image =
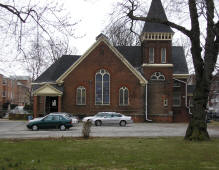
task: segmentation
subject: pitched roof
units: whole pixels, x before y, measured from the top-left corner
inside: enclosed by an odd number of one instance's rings
[[[152,2],[148,13],[147,18],[154,18],[163,20],[167,20],[167,19],[163,6],[161,2],[161,0],[152,0]],[[173,33],[172,29],[169,26],[161,24],[148,22],[145,22],[145,23],[142,33],[145,32],[162,32]]]
[[[173,74],[188,74],[188,69],[187,64],[184,53],[183,47],[176,46],[172,46],[172,62],[174,66],[173,69]],[[116,46],[117,50],[129,61],[132,66],[136,68],[141,66],[141,47],[139,46]]]
[[[115,48],[127,59],[132,66],[136,68],[141,66],[141,47],[139,46],[116,46]]]
[[[47,69],[44,73],[39,76],[34,82],[35,83],[50,82],[54,82],[74,64],[80,57],[81,56],[71,55],[64,55]],[[116,46],[115,48],[121,53],[134,68],[137,68],[141,67],[141,47],[139,46]],[[174,66],[173,69],[173,74],[188,74],[188,69],[183,49],[184,48],[180,47],[173,46],[172,49],[172,61]],[[62,91],[62,90],[58,88],[62,88],[57,86],[56,88]],[[38,89],[38,86],[35,86],[34,89]]]
[[[64,55],[53,64],[44,72],[34,81],[34,83],[45,82],[54,82],[69,68],[72,64],[73,63],[81,56],[78,55]]]
[[[184,52],[184,51],[183,47],[177,46],[173,46],[172,49],[172,62],[174,66],[173,69],[173,73],[176,74],[188,74],[188,68],[185,55]]]

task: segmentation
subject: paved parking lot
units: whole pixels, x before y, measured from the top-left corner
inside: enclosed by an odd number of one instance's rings
[[[113,126],[103,126],[99,127],[93,126],[91,128],[91,136],[100,137],[143,137],[174,136],[184,136],[188,124],[180,123],[135,123],[125,126],[127,127]],[[70,128],[71,129],[66,131],[52,130],[45,130],[33,131],[26,128],[27,121],[17,121],[1,120],[0,118],[0,138],[33,138],[56,137],[81,137],[82,126],[81,122],[78,126]],[[208,131],[211,136],[219,137],[219,126],[209,126]]]

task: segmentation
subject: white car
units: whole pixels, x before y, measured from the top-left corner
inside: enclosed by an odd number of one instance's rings
[[[114,112],[100,112],[96,114],[96,115],[83,118],[82,122],[90,121],[91,123],[96,125],[97,126],[101,126],[103,124],[119,124],[121,126],[126,126],[126,124],[131,123],[133,123],[133,121],[131,117],[130,116],[126,116],[122,114]]]
[[[52,115],[56,114],[57,116],[57,114],[66,116],[67,117],[71,119],[72,120],[72,124],[73,126],[78,124],[79,123],[78,118],[69,113],[63,112],[53,112],[55,113],[50,113],[50,115]]]

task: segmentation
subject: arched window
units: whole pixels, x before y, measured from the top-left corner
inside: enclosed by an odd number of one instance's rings
[[[119,90],[119,105],[128,105],[129,103],[129,92],[127,88],[125,87],[121,87]]]
[[[86,90],[83,86],[79,86],[77,89],[76,100],[76,104],[79,105],[85,105],[86,103]]]
[[[106,70],[102,69],[100,70],[96,73],[95,80],[95,88],[96,86],[95,90],[96,94],[95,95],[95,103],[101,105],[110,104],[110,75]]]
[[[151,79],[152,80],[159,80],[164,81],[165,80],[165,76],[160,72],[156,72],[152,74]]]

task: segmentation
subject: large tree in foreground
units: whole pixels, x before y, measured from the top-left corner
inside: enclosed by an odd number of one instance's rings
[[[164,20],[157,18],[151,18],[140,16],[138,16],[136,11],[138,7],[139,2],[136,0],[124,0],[124,2],[120,4],[123,7],[123,11],[126,13],[127,17],[131,19],[131,22],[136,21],[144,21],[154,23],[158,23],[167,25],[183,33],[190,39],[191,43],[191,51],[194,67],[196,78],[196,86],[193,94],[194,106],[191,111],[192,113],[192,118],[191,118],[186,132],[185,139],[190,140],[207,140],[210,138],[207,131],[206,116],[206,110],[211,83],[212,78],[212,74],[215,68],[217,60],[219,47],[219,18],[215,4],[217,2],[213,0],[188,0],[187,5],[189,13],[189,19],[191,24],[191,28],[187,28],[183,25],[180,25],[174,22],[168,20]],[[204,26],[206,30],[205,37],[206,38],[202,39],[201,26]],[[181,3],[185,4],[185,1],[180,0],[174,1],[174,3]],[[161,1],[159,0],[153,0],[156,1]],[[217,17],[214,16],[217,15]]]

